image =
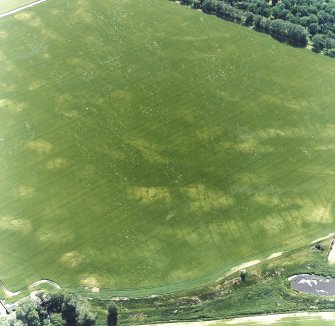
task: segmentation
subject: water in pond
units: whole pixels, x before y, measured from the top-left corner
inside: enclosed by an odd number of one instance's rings
[[[308,274],[301,274],[299,275],[295,275],[289,278],[292,288],[305,293],[314,294],[324,296],[331,296],[335,295],[335,278],[326,277],[318,275]]]

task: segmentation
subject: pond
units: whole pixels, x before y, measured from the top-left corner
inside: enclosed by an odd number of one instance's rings
[[[292,288],[301,292],[318,295],[325,296],[335,296],[335,278],[327,277],[318,275],[310,274],[301,274],[299,275],[295,275],[289,278]]]

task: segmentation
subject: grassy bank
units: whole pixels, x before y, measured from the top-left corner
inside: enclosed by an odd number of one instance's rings
[[[210,286],[194,291],[153,298],[134,299],[118,301],[121,324],[139,324],[159,322],[176,321],[208,320],[224,318],[230,318],[253,315],[302,311],[309,311],[334,310],[334,298],[303,294],[291,289],[287,278],[295,274],[304,273],[313,273],[328,276],[335,276],[334,267],[326,262],[327,251],[317,251],[310,245],[301,250],[298,250],[247,269],[247,282],[241,282],[238,272],[223,281],[216,282]],[[95,301],[96,310],[100,311],[100,324],[105,320],[104,308],[108,301]],[[306,320],[292,319],[292,325],[308,321]],[[329,245],[330,241],[323,241],[325,247]],[[321,325],[324,322],[320,320]]]

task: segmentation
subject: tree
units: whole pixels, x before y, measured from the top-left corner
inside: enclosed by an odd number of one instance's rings
[[[199,0],[193,0],[192,6],[194,9],[198,9],[201,8],[201,4],[203,3]]]
[[[90,306],[88,301],[73,294],[64,294],[64,300],[62,304],[61,312],[64,320],[66,321],[66,325],[70,326],[74,325],[79,326],[91,326],[95,325],[96,319],[96,315],[90,312]]]
[[[314,246],[314,248],[319,251],[324,251],[324,248],[322,244],[318,242],[318,244],[317,242]]]
[[[16,318],[21,321],[25,325],[34,326],[38,326],[40,325],[40,321],[39,314],[37,310],[37,306],[34,302],[29,299],[23,299],[18,305],[16,309]]]
[[[331,57],[335,57],[335,40],[329,37],[325,37],[325,54]]]
[[[66,324],[69,325],[76,325],[76,319],[77,299],[73,294],[67,294],[64,296],[64,300],[62,304],[61,311],[63,317],[66,321]]]
[[[108,305],[108,309],[107,324],[109,326],[116,326],[118,321],[118,313],[116,304],[113,302]]]
[[[287,23],[284,21],[280,19],[274,19],[276,20],[272,20],[270,24],[270,35],[279,40],[287,40]]]
[[[41,297],[42,306],[50,313],[57,313],[61,312],[62,306],[64,299],[64,294],[61,292],[51,292],[53,293],[45,294]]]
[[[324,48],[325,44],[325,40],[324,36],[320,34],[317,34],[312,37],[313,47],[313,51],[318,52],[322,51]]]
[[[253,24],[254,19],[254,15],[250,12],[246,12],[244,15],[244,25],[247,26],[252,26]]]
[[[245,282],[246,280],[247,274],[246,270],[241,270],[240,274],[240,278],[242,282]]]
[[[207,13],[211,14],[216,12],[216,10],[217,2],[214,0],[205,0],[202,5],[202,10],[206,13]]]
[[[193,0],[180,0],[180,3],[184,5],[192,5],[193,4]]]
[[[313,35],[317,34],[319,27],[317,23],[310,23],[308,27],[309,32],[312,36]]]
[[[288,42],[293,45],[297,46],[304,47],[307,45],[308,41],[308,34],[307,29],[299,25],[295,24],[288,23],[287,30],[287,32]]]
[[[272,10],[272,14],[275,19],[285,19],[287,15],[289,12],[282,3],[278,3]]]
[[[254,23],[255,29],[260,30],[261,28],[261,24],[262,16],[260,15],[255,15],[254,18]]]
[[[96,315],[91,312],[89,303],[85,300],[86,301],[78,301],[78,303],[76,309],[76,325],[81,326],[91,326],[95,325],[96,317]]]
[[[267,33],[271,32],[270,31],[271,24],[271,20],[268,18],[262,17],[260,21],[260,30],[262,30],[266,32]]]

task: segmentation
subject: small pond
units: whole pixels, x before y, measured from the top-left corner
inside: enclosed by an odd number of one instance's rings
[[[335,296],[335,278],[320,276],[321,275],[305,274],[298,274],[300,275],[295,275],[289,278],[292,288],[293,288],[301,292],[318,295],[325,296]]]

